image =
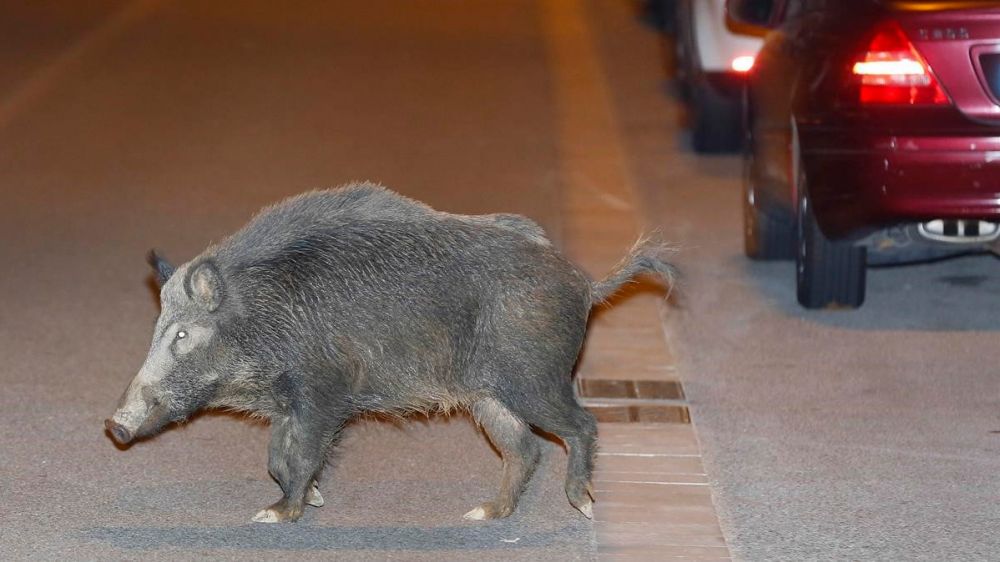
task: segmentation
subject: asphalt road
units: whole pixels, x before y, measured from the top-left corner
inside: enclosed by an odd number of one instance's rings
[[[156,308],[143,256],[152,245],[181,262],[239,226],[259,207],[289,194],[369,178],[451,212],[521,212],[539,221],[562,244],[557,103],[538,2],[304,2],[277,10],[270,2],[212,3],[164,0],[34,3],[0,8],[0,442],[0,559],[108,558],[589,559],[594,552],[592,527],[567,504],[560,488],[565,455],[553,446],[516,517],[482,526],[459,517],[494,491],[500,460],[464,418],[392,427],[370,421],[353,426],[324,484],[325,508],[312,509],[297,526],[260,527],[248,519],[279,494],[266,472],[267,427],[213,414],[123,451],[112,446],[101,425],[144,357]],[[629,2],[588,2],[587,6],[629,168],[646,221],[679,244],[686,277],[682,314],[669,324],[726,535],[735,557],[746,559],[983,559],[1000,552],[1000,429],[999,262],[989,257],[872,272],[867,305],[858,312],[803,312],[794,303],[791,264],[750,264],[740,255],[739,160],[693,156],[680,126],[684,112],[666,91],[657,39],[636,21]]]
[[[267,427],[228,416],[207,416],[124,451],[113,446],[100,425],[144,359],[157,309],[143,255],[153,246],[182,262],[244,223],[259,207],[291,194],[359,179],[376,180],[441,209],[469,213],[504,211],[530,215],[557,237],[558,182],[548,63],[539,12],[534,2],[303,2],[283,7],[268,1],[229,3],[111,0],[91,3],[61,1],[3,4],[0,21],[0,306],[0,500],[5,508],[0,533],[0,559],[126,559],[140,557],[411,559],[588,559],[594,551],[592,525],[569,505],[562,490],[566,454],[553,446],[517,516],[481,525],[460,517],[497,491],[501,460],[464,417],[396,427],[370,422],[353,426],[324,485],[327,506],[310,511],[299,525],[261,528],[249,518],[281,495],[266,471]]]

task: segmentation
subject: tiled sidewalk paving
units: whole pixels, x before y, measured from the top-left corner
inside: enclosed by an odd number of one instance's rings
[[[613,560],[724,559],[730,556],[717,520],[696,439],[678,382],[673,358],[664,339],[661,314],[670,314],[661,292],[633,288],[632,294],[595,314],[578,371],[582,394],[604,394],[604,398],[584,397],[584,402],[604,420],[599,426],[600,449],[595,478],[596,497],[595,522],[600,559]],[[636,220],[636,202],[619,127],[614,116],[608,85],[587,19],[585,4],[577,0],[546,0],[543,5],[559,132],[561,201],[563,222],[557,234],[561,245],[575,261],[596,277],[604,275],[624,255],[641,230]],[[659,381],[660,397],[646,397],[647,385],[593,382],[607,380]]]
[[[599,418],[599,450],[595,478],[595,523],[599,556],[603,560],[729,559],[729,552],[719,526],[695,435],[682,394],[677,398],[647,398],[642,391],[646,385],[632,383],[627,380],[660,381],[660,394],[682,393],[665,340],[659,329],[661,321],[657,313],[662,304],[662,296],[640,292],[600,314],[593,321],[587,346],[578,373],[581,399]],[[606,396],[632,395],[634,398],[597,398],[594,394]],[[607,384],[606,379],[619,379],[620,385]]]

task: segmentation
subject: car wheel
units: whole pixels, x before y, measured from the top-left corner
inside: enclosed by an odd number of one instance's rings
[[[792,221],[789,217],[782,221],[781,213],[775,209],[768,208],[762,201],[755,197],[754,187],[745,180],[743,194],[744,224],[744,250],[747,257],[756,260],[790,260],[795,258],[794,230]]]
[[[743,127],[747,132],[744,144],[742,186],[743,204],[744,250],[746,256],[755,260],[790,260],[795,258],[795,235],[794,218],[787,210],[778,208],[773,204],[768,204],[765,198],[759,196],[755,187],[755,147],[750,125],[751,117],[748,111]]]
[[[694,116],[692,135],[692,146],[697,153],[725,153],[738,151],[742,141],[742,120],[741,101],[725,95],[709,84],[698,84],[694,89],[691,100]]]
[[[847,242],[828,240],[819,228],[812,208],[804,178],[800,178],[798,189],[799,193],[799,203],[797,213],[797,293],[799,304],[810,309],[847,307],[856,308],[862,305],[865,295],[866,261],[866,249]]]
[[[672,35],[676,29],[676,11],[675,0],[652,0],[646,5],[648,9],[653,21],[662,32]]]

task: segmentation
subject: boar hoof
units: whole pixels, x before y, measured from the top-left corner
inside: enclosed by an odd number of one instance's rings
[[[486,514],[485,510],[481,507],[477,507],[463,515],[463,519],[470,520],[482,520],[486,519]]]
[[[265,509],[257,513],[252,519],[253,522],[266,523],[276,523],[280,521],[278,514],[274,511],[270,509]]]
[[[295,510],[286,509],[276,506],[272,506],[257,513],[252,519],[254,522],[269,523],[295,522],[301,517],[302,513],[301,509]]]
[[[512,514],[514,510],[513,506],[503,506],[490,502],[482,505],[466,513],[462,518],[469,520],[479,520],[496,519],[506,517]]]
[[[586,502],[581,504],[582,505],[575,506],[583,515],[589,519],[593,519],[593,504],[590,500]]]
[[[309,505],[315,507],[322,507],[325,503],[324,499],[321,494],[316,485],[313,485],[307,493],[306,495],[305,502]]]

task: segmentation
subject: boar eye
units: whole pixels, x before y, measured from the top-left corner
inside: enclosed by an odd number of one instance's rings
[[[187,332],[183,330],[180,331],[179,330],[176,337],[179,339],[185,339],[183,338],[187,337]]]

